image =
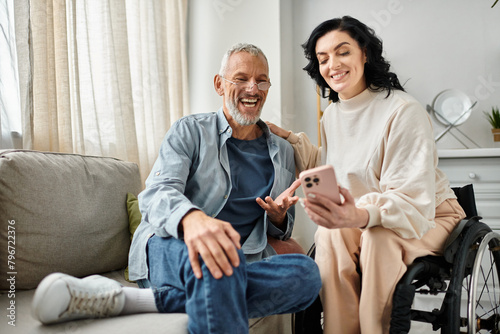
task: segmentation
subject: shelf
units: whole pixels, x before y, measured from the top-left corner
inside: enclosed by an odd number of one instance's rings
[[[480,148],[476,149],[446,149],[438,150],[438,155],[440,159],[443,158],[481,158],[496,157],[500,157],[500,148]]]
[[[439,160],[438,166],[447,176],[451,186],[460,186],[471,183],[474,187],[476,204],[479,216],[483,217],[485,223],[486,223],[496,230],[500,230],[500,149],[496,148],[484,148],[480,149],[466,149],[444,150],[438,150]]]

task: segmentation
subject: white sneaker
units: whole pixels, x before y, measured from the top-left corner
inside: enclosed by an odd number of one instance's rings
[[[122,286],[117,282],[102,276],[95,275],[80,279],[61,273],[53,273],[44,278],[38,286],[33,297],[32,310],[33,317],[44,324],[49,324],[79,319],[107,317],[118,315],[122,311],[125,301],[125,297],[122,291]]]

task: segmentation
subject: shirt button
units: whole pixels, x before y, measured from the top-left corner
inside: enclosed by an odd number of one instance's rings
[[[227,199],[228,197],[228,195],[224,195],[224,199]]]
[[[216,215],[217,214],[214,214],[210,215],[214,218]]]
[[[160,172],[156,172],[155,175],[155,176],[159,176],[160,174]]]

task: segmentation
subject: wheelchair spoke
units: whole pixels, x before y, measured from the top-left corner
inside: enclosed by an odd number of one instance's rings
[[[487,295],[489,296],[491,295],[487,284],[484,284],[479,295],[477,299],[476,308],[476,314],[478,313],[477,308],[478,305],[481,309],[485,309],[484,308],[481,302],[483,298],[483,294],[485,290],[487,291]],[[492,271],[492,269],[490,266],[490,269],[488,273],[489,274],[485,276],[483,268],[481,266],[481,272],[480,270],[481,275],[483,278],[484,282],[488,282],[488,276],[489,278]],[[491,305],[491,297],[487,299],[489,299]],[[490,253],[490,257],[491,259],[491,255]]]
[[[492,290],[491,292],[487,284],[484,285],[488,288],[488,292],[491,308],[492,306],[492,311],[496,311],[498,308],[498,304],[497,297],[495,292],[498,288],[496,282],[493,269],[496,265],[496,261],[495,263],[493,256],[493,253],[490,252],[489,254],[491,266],[487,276],[487,278],[485,278],[485,282],[489,282],[489,278],[491,277],[491,286]]]

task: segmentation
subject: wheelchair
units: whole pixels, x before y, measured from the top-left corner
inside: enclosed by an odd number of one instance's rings
[[[459,188],[453,188],[459,202],[468,216],[457,225],[446,242],[443,256],[427,256],[416,259],[407,269],[406,273],[397,284],[394,294],[390,330],[391,334],[409,334],[412,321],[428,323],[434,332],[439,330],[444,334],[471,333],[500,333],[500,235],[496,233],[477,216],[474,194],[472,184]],[[292,315],[292,328],[294,334],[314,334],[323,332],[321,300],[318,298],[310,307],[303,311]],[[419,295],[431,298],[440,306],[431,310],[422,310],[415,307],[414,298]],[[314,244],[307,254],[314,258],[315,252]]]

